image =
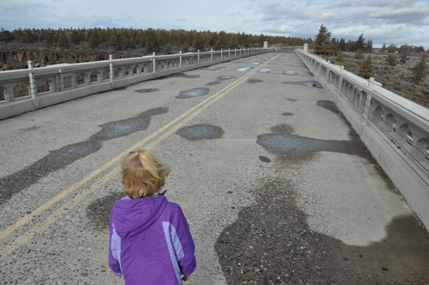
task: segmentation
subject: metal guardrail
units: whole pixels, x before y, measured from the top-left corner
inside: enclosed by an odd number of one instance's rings
[[[28,69],[21,70],[5,71],[0,71],[0,88],[4,95],[0,97],[0,119],[4,119],[55,104],[133,84],[138,82],[215,64],[235,59],[272,51],[272,49],[252,48],[243,49],[182,53],[170,55],[155,55],[122,59],[113,59],[111,55],[109,60],[93,62],[72,64],[59,64],[38,68],[33,68],[33,61],[28,61]],[[21,94],[17,91],[21,89]]]
[[[361,116],[365,124],[369,124],[375,128],[389,139],[388,143],[393,143],[399,149],[411,157],[414,163],[427,174],[429,174],[429,109],[413,102],[384,88],[372,78],[368,80],[362,78],[352,73],[345,71],[342,66],[335,65],[314,55],[300,50],[296,50],[297,54],[310,70],[319,82],[328,91],[346,98],[350,104]]]

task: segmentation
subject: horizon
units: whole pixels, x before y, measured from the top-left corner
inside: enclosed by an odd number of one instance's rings
[[[110,0],[104,1],[103,5],[86,1],[76,0],[71,3],[61,0],[39,1],[20,0],[0,3],[0,8],[3,12],[0,27],[6,30],[28,29],[91,28],[118,28],[178,30],[190,30],[235,33],[243,33],[251,35],[259,35],[307,38],[315,38],[321,25],[325,26],[331,33],[332,38],[356,41],[361,34],[367,40],[373,40],[373,48],[380,48],[383,44],[399,46],[404,45],[421,46],[429,50],[429,39],[426,34],[429,27],[429,0],[420,1],[414,0],[407,1],[395,0],[391,1],[381,0],[375,3],[371,1],[360,1],[358,5],[352,0],[308,0],[297,3],[289,0],[241,0],[233,1],[219,0],[215,3],[186,0],[179,4],[170,0],[154,2],[144,1],[137,3],[127,0],[121,1],[122,6]]]

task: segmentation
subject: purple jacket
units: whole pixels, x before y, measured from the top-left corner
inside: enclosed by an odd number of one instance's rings
[[[110,225],[109,266],[116,275],[124,274],[125,285],[141,285],[145,284],[168,285],[182,285],[181,275],[190,275],[196,269],[196,260],[194,254],[194,244],[187,221],[179,205],[168,201],[164,193],[152,198],[145,198],[131,199],[127,197],[115,201],[110,216]]]

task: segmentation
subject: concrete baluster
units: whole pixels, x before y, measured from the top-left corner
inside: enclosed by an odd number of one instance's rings
[[[156,73],[156,61],[155,56],[156,58],[156,54],[154,51],[152,56],[152,60],[153,68],[152,66],[153,70],[153,73]],[[180,58],[181,60],[181,57]]]
[[[221,61],[223,58],[223,49],[221,49]]]
[[[228,49],[228,58],[230,58],[230,49]]]
[[[200,51],[199,48],[197,52],[198,54],[197,62],[199,65],[200,61]]]
[[[235,47],[234,52],[235,50],[235,56],[234,56],[236,59],[237,55],[237,49]]]
[[[212,48],[210,52],[211,56],[211,61],[213,61],[213,50]]]

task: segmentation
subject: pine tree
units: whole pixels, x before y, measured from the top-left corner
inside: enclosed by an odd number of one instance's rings
[[[366,59],[362,64],[359,71],[358,75],[363,78],[368,79],[374,76],[374,73],[372,64],[372,60],[370,55],[368,55]]]
[[[327,28],[322,24],[319,29],[318,33],[314,42],[312,46],[313,49],[315,54],[317,54],[324,55],[329,53],[330,43],[331,32],[329,32]]]
[[[420,61],[413,67],[412,72],[415,80],[417,84],[420,84],[421,79],[427,75],[427,68],[428,70],[426,59],[427,58],[426,56],[422,56]]]

